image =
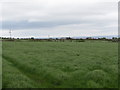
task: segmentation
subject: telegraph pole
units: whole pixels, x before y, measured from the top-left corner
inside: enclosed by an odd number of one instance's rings
[[[48,35],[48,39],[50,39],[50,35]]]
[[[11,40],[11,36],[12,32],[11,29],[9,30],[10,38]]]

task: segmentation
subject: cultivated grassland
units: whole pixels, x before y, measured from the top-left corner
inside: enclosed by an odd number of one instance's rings
[[[0,41],[0,89],[2,89],[2,41]],[[0,38],[0,40],[1,40],[1,39]]]
[[[84,42],[9,42],[5,41],[7,42],[3,42],[3,88],[55,88],[114,88],[118,86],[118,45],[117,43],[109,42],[96,41],[92,42],[88,41]]]

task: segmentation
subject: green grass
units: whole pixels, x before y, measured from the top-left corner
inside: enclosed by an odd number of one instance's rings
[[[0,40],[0,89],[2,89],[2,42]]]
[[[118,45],[117,43],[107,42],[96,41],[92,42],[3,42],[3,88],[117,88],[118,86]]]

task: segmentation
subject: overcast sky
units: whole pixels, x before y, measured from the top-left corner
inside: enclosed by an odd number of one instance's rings
[[[0,20],[2,24],[2,36],[9,36],[9,30],[12,29],[12,37],[49,37],[47,36],[54,37],[63,37],[68,36],[72,37],[81,36],[102,36],[117,35],[118,33],[118,0],[2,0],[0,4],[2,5],[0,11],[0,15],[2,15],[1,19]]]

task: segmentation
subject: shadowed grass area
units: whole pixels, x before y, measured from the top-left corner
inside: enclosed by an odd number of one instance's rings
[[[107,42],[93,41],[95,42],[3,42],[3,87],[6,88],[12,88],[10,87],[18,88],[16,87],[25,88],[27,87],[32,88],[51,88],[49,87],[56,88],[114,88],[118,86],[118,45],[117,43]]]

